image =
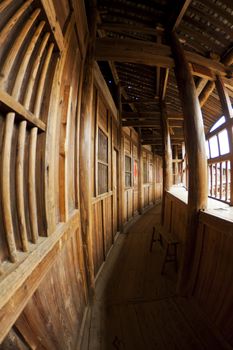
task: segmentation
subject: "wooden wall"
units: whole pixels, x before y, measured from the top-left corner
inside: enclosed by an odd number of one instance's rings
[[[79,208],[78,161],[79,107],[80,103],[82,78],[82,63],[85,53],[83,44],[87,35],[87,28],[84,23],[85,13],[81,1],[73,13],[70,1],[55,2],[44,0],[38,1],[28,0],[26,1],[2,1],[0,7],[1,28],[0,37],[1,44],[0,115],[1,168],[0,245],[0,321],[0,342],[5,338],[1,348],[12,348],[71,349],[75,347],[87,302],[86,274],[84,266]],[[76,29],[75,16],[80,18],[80,26]]]
[[[201,212],[199,216],[199,222],[197,234],[197,241],[195,257],[195,266],[197,273],[193,295],[195,299],[211,322],[215,324],[218,329],[229,343],[233,346],[233,317],[232,310],[233,304],[232,285],[233,263],[233,257],[232,253],[233,247],[233,225],[231,215],[228,214],[228,219],[223,219],[222,215],[218,217],[216,209],[211,211]],[[185,238],[186,214],[187,206],[185,202],[170,193],[166,193],[165,204],[165,223],[169,229],[178,236],[181,242],[179,253],[180,258],[183,243]]]
[[[83,1],[49,0],[6,1],[0,3],[0,40],[1,44],[0,63],[0,142],[1,146],[0,161],[0,192],[2,200],[0,204],[0,324],[0,349],[72,349],[76,347],[88,302],[87,267],[85,261],[86,248],[82,238],[82,224],[80,218],[81,197],[86,195],[80,187],[79,168],[80,128],[80,112],[82,97],[83,69],[85,58],[88,34],[84,5]],[[123,223],[139,213],[140,192],[143,197],[143,208],[161,199],[161,158],[153,156],[149,149],[143,150],[146,162],[153,165],[151,178],[143,186],[139,186],[139,135],[132,129],[124,130],[124,156],[122,156],[118,112],[98,67],[95,63],[93,94],[92,137],[89,141],[92,147],[92,199],[92,249],[95,278],[106,258]],[[120,164],[125,155],[129,155],[131,160],[132,184],[129,188],[122,188]]]
[[[153,154],[150,149],[151,148],[145,146],[141,148],[139,144],[139,136],[133,128],[124,127],[122,134],[122,150],[123,148],[122,156],[123,164],[122,168],[123,180],[123,189],[124,193],[122,211],[123,224],[129,222],[132,218],[136,216],[151,205],[161,201],[162,195],[162,158]],[[130,163],[131,167],[127,164],[127,162]],[[128,175],[128,180],[126,179]]]

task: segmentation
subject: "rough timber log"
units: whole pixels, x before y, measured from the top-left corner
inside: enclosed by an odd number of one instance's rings
[[[192,292],[193,285],[195,277],[192,271],[196,241],[196,236],[198,221],[198,211],[206,208],[207,202],[207,162],[205,150],[205,140],[204,129],[201,110],[197,96],[194,81],[192,77],[190,69],[184,53],[176,34],[172,32],[171,37],[171,44],[173,55],[175,62],[175,71],[184,118],[184,129],[185,143],[189,165],[189,183],[188,206],[188,217],[186,231],[186,240],[184,248],[183,260],[179,275],[178,290],[183,294],[188,294]]]

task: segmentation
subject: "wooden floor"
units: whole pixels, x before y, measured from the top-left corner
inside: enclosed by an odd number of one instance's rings
[[[120,235],[105,264],[97,281],[95,301],[92,310],[88,313],[81,350],[106,350],[117,349],[134,350],[139,349],[190,350],[209,349],[214,350],[227,349],[222,344],[221,339],[207,322],[193,300],[179,297],[175,293],[176,276],[173,266],[167,266],[165,276],[160,274],[163,252],[160,245],[154,244],[153,252],[149,254],[149,248],[152,229],[153,224],[159,221],[159,214],[160,208],[157,206],[146,213],[131,227],[128,233]]]

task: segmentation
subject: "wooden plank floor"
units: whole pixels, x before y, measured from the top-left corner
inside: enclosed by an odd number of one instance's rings
[[[153,253],[148,252],[153,224],[159,221],[160,207],[157,206],[146,213],[132,226],[127,234],[121,234],[117,240],[97,281],[95,300],[92,309],[88,314],[81,350],[109,350],[113,349],[136,350],[144,349],[153,350],[196,350],[209,349],[214,350],[229,349],[227,345],[223,346],[221,337],[209,324],[193,300],[179,297],[175,295],[176,276],[173,266],[167,266],[165,276],[160,274],[163,252],[159,245],[154,244]]]

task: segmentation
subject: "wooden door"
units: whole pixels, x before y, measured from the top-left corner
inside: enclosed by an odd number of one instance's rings
[[[118,199],[119,197],[118,188],[118,178],[119,180],[118,171],[118,150],[117,152],[114,148],[113,153],[113,235],[115,236],[119,228],[119,218],[118,220],[119,214]]]

